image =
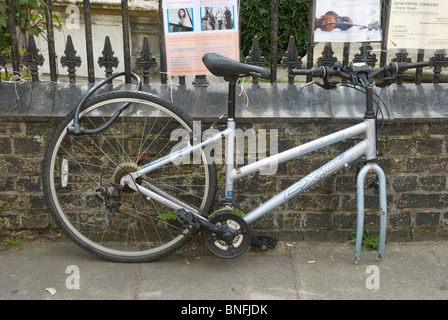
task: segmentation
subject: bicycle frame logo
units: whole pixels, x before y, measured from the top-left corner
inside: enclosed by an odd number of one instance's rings
[[[338,164],[345,159],[345,153],[344,153],[312,173],[302,179],[295,184],[288,188],[285,192],[285,199],[287,200],[292,198],[299,194],[308,189],[313,185],[325,179],[329,175],[334,172],[332,170],[338,168]]]
[[[211,128],[201,132],[201,121],[193,121],[193,132],[191,133],[184,129],[176,129],[171,134],[170,141],[180,141],[171,149],[171,154],[175,155],[172,159],[173,164],[179,165],[188,163],[195,164],[199,164],[203,161],[200,150],[192,153],[188,153],[191,147],[191,137],[193,137],[193,150],[202,143],[204,144],[203,150],[208,163],[223,164],[234,163],[237,165],[245,165],[245,151],[247,150],[247,157],[248,165],[268,157],[267,153],[269,144],[269,156],[278,154],[278,129],[269,129],[269,134],[265,128],[256,130],[252,128],[244,130],[238,128],[225,134],[215,128]],[[261,169],[259,174],[266,175],[272,175],[277,173],[278,164],[275,160],[267,167]],[[223,149],[222,138],[224,138],[227,147],[227,154],[223,154]],[[230,153],[235,156],[229,156]],[[247,140],[247,148],[245,142]],[[186,155],[183,151],[187,151]]]

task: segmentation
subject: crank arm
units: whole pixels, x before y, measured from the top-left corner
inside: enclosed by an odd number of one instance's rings
[[[218,226],[212,223],[206,219],[201,216],[198,220],[194,213],[187,211],[184,209],[180,209],[176,211],[175,215],[178,221],[182,223],[184,226],[193,230],[197,230],[201,227],[216,235],[220,238],[227,242],[231,243],[232,241],[238,234],[237,230],[233,230],[230,228],[226,228]]]

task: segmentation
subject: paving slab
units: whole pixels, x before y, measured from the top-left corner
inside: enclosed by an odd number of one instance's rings
[[[365,300],[369,299],[390,300],[441,300],[448,300],[448,271],[447,267],[448,247],[446,242],[419,242],[415,243],[392,243],[387,245],[384,257],[379,263],[377,253],[373,251],[362,252],[359,263],[354,265],[354,255],[353,248],[350,243],[336,244],[332,243],[318,244],[297,244],[292,250],[293,259],[298,275],[299,299],[305,300],[318,299]]]
[[[379,262],[375,251],[362,251],[358,265],[354,263],[354,247],[352,243],[280,242],[275,249],[266,251],[251,248],[239,258],[227,260],[213,256],[199,243],[191,243],[181,250],[165,258],[153,262],[131,264],[110,262],[98,258],[84,251],[69,241],[44,241],[24,244],[20,251],[11,246],[0,245],[0,300],[147,300],[170,301],[226,301],[231,304],[240,301],[351,300],[448,300],[448,242],[387,243],[383,260]]]

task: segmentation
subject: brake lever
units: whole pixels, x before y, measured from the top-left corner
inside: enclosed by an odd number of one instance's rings
[[[378,87],[382,88],[390,86],[396,80],[396,76],[391,76],[393,77],[386,77],[380,80],[375,83],[375,86]]]
[[[327,90],[331,89],[335,89],[339,83],[338,81],[329,81],[326,77],[322,80],[324,80],[324,83],[318,83],[319,86]]]
[[[324,83],[322,83],[315,81],[310,82],[303,85],[302,85],[301,89],[303,89],[306,87],[313,85],[317,85],[322,88],[327,90],[336,88],[339,83],[340,82],[334,81],[325,81],[324,79]]]
[[[315,84],[319,84],[315,81],[310,81],[312,82],[309,82],[301,86],[301,89],[305,89],[303,88],[314,85]]]

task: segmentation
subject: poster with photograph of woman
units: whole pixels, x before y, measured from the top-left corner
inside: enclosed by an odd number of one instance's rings
[[[201,17],[201,30],[204,31],[229,30],[235,29],[234,8],[233,6],[210,6],[206,7],[200,7]]]
[[[164,34],[164,39],[166,51],[167,73],[173,76],[209,75],[210,73],[202,62],[202,58],[204,54],[211,52],[217,53],[234,60],[240,59],[239,42],[238,0],[162,0],[163,20],[165,33]]]
[[[189,32],[194,31],[193,8],[170,8],[167,13],[168,21],[168,33],[177,32]]]

